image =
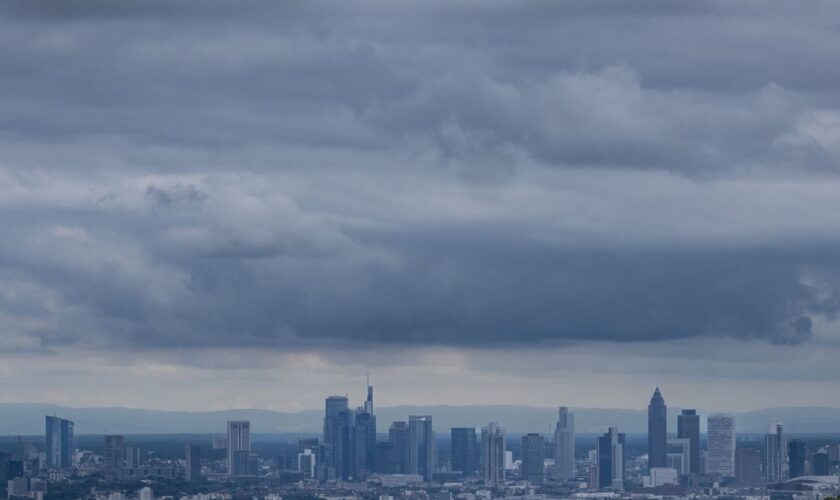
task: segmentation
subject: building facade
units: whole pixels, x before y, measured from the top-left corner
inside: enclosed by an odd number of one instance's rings
[[[248,475],[249,471],[249,464],[251,448],[250,435],[250,421],[228,421],[227,430],[227,454],[228,476],[241,476]]]
[[[529,482],[534,485],[539,485],[544,482],[545,439],[542,435],[535,433],[529,433],[521,437],[522,460],[520,470],[521,474],[521,478]]]
[[[450,436],[451,454],[450,469],[456,472],[460,472],[466,477],[475,475],[478,469],[477,460],[479,456],[478,449],[477,437],[475,428],[452,428]]]
[[[408,430],[408,473],[420,475],[426,481],[430,481],[435,470],[436,460],[436,449],[435,436],[432,425],[432,416],[428,415],[421,416],[413,415],[409,417]]]
[[[677,437],[681,439],[688,439],[690,447],[689,454],[690,456],[689,473],[696,474],[700,474],[700,418],[695,409],[684,409],[678,417],[677,422]]]
[[[71,455],[75,448],[74,435],[74,422],[53,416],[47,416],[45,420],[46,431],[45,435],[46,441],[46,465],[48,469],[69,469],[72,465]]]
[[[782,423],[778,419],[771,422],[769,430],[765,435],[764,446],[764,453],[765,477],[766,481],[771,483],[784,481],[786,477],[785,470],[787,459],[787,445]]]
[[[553,472],[554,478],[561,481],[565,481],[576,477],[575,460],[575,445],[574,414],[570,412],[567,407],[559,407],[558,412],[558,420],[555,427],[554,438],[554,458],[555,462]]]
[[[611,488],[617,490],[623,490],[625,477],[625,434],[620,432],[614,427],[610,427],[608,432],[598,438],[597,445],[598,483],[600,488]]]
[[[649,469],[656,468],[664,468],[667,464],[667,408],[664,400],[658,387],[657,387],[650,401],[648,408],[648,465]]]
[[[490,422],[487,426],[482,428],[481,447],[481,462],[484,482],[489,485],[498,486],[503,485],[505,480],[505,453],[506,449],[505,436],[505,429],[501,427],[495,422]]]
[[[708,437],[706,460],[706,474],[717,474],[726,477],[735,477],[735,454],[736,442],[735,417],[727,414],[714,414],[707,417],[707,425]]]
[[[198,481],[202,478],[201,469],[201,449],[199,445],[191,444],[187,444],[185,447],[185,460],[186,464],[185,471],[185,479],[188,481]]]

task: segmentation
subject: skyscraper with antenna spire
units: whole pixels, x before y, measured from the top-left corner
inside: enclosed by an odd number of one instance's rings
[[[373,407],[373,388],[370,382],[370,373],[368,372],[366,377],[367,391],[367,398],[364,407],[366,412],[372,415],[374,414]]]
[[[367,377],[367,397],[363,406],[357,408],[354,419],[353,434],[353,475],[355,480],[364,481],[370,473],[374,472],[374,465],[376,445],[376,420],[373,407],[373,388],[370,384],[370,377],[368,372]]]

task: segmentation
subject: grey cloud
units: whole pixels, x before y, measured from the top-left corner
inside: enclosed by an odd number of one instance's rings
[[[836,243],[829,241],[791,249],[777,243],[740,247],[719,242],[709,247],[693,249],[669,232],[645,243],[622,241],[620,227],[637,232],[628,222],[647,224],[635,214],[564,240],[576,223],[558,226],[549,218],[537,225],[510,207],[498,207],[498,213],[459,220],[457,210],[446,219],[425,224],[405,224],[416,214],[395,209],[403,198],[423,196],[423,191],[397,191],[365,209],[379,206],[373,214],[296,199],[288,186],[302,182],[299,177],[210,177],[187,189],[181,180],[136,187],[150,205],[186,193],[187,200],[202,192],[200,206],[170,203],[158,214],[145,208],[99,208],[98,230],[54,225],[61,215],[49,210],[31,222],[34,227],[11,234],[1,253],[5,269],[17,271],[20,280],[54,295],[56,324],[20,332],[41,337],[46,346],[64,342],[139,347],[241,346],[288,347],[292,346],[393,344],[516,345],[570,341],[650,341],[698,337],[728,337],[794,344],[812,339],[814,319],[831,320],[838,310]],[[91,226],[94,219],[81,210],[69,218]],[[577,216],[585,220],[594,207],[579,206]],[[322,189],[315,198],[342,192]],[[455,197],[450,200],[454,207],[468,200]],[[609,211],[619,211],[626,203],[618,201]],[[494,188],[499,198],[510,188]],[[770,240],[784,240],[784,231]]]
[[[337,5],[256,3],[234,16],[223,3],[159,2],[127,7],[113,4],[14,2],[6,6],[5,29],[10,40],[3,53],[5,109],[0,124],[3,156],[20,163],[107,168],[115,163],[146,169],[222,169],[235,165],[258,169],[308,167],[327,151],[341,151],[343,163],[356,167],[379,162],[413,169],[455,165],[473,172],[496,162],[513,169],[526,158],[554,168],[599,166],[672,170],[691,176],[718,175],[736,170],[836,170],[835,152],[795,127],[818,109],[837,119],[839,102],[834,91],[840,78],[834,59],[840,38],[814,11],[783,6],[714,4],[690,8],[651,3],[630,7],[615,3],[512,6],[498,3],[451,6],[447,4],[411,5],[398,9],[376,2],[351,9]],[[184,11],[197,13],[195,19],[185,20]]]
[[[422,344],[488,345],[729,337],[795,345],[812,340],[838,312],[837,168],[840,149],[840,70],[835,62],[840,36],[829,23],[835,4],[820,4],[824,14],[780,4],[679,4],[655,2],[499,3],[330,4],[252,2],[245,7],[224,2],[9,2],[0,7],[0,29],[4,34],[0,81],[1,269],[28,298],[0,295],[0,310],[19,346],[48,347],[63,343],[137,347]]]

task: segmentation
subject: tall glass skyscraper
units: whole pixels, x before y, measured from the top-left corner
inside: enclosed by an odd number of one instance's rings
[[[615,427],[610,427],[608,432],[598,438],[597,443],[598,481],[599,487],[605,488],[608,487],[618,490],[623,490],[625,475],[625,433],[619,433]]]
[[[555,479],[563,481],[571,479],[576,476],[575,463],[575,443],[574,420],[574,414],[570,412],[567,407],[559,407],[558,416],[554,434],[554,457],[555,461],[554,470],[554,475]]]
[[[648,444],[649,468],[657,468],[666,467],[667,463],[667,410],[665,402],[657,386],[648,406]]]
[[[397,421],[392,423],[389,429],[389,441],[393,446],[393,453],[394,465],[391,469],[396,473],[405,474],[409,471],[409,454],[410,450],[409,443],[409,426],[407,422],[401,421]]]
[[[435,468],[436,460],[436,452],[434,432],[432,428],[432,416],[428,415],[422,416],[413,415],[409,417],[409,456],[408,473],[414,474],[418,474],[423,477],[424,481],[430,481]]]
[[[490,422],[487,426],[482,428],[481,446],[481,450],[483,477],[485,483],[491,485],[500,485],[504,483],[505,479],[505,453],[506,449],[505,436],[505,429],[501,427],[495,422]]]
[[[522,456],[521,469],[521,477],[527,481],[534,485],[542,484],[544,480],[544,457],[545,453],[544,438],[542,435],[535,433],[529,433],[521,437]]]
[[[248,469],[250,458],[251,447],[250,436],[250,421],[228,421],[227,430],[227,442],[228,476],[243,476],[248,474]]]
[[[460,472],[465,476],[471,476],[475,474],[478,469],[476,460],[478,456],[477,447],[477,438],[475,428],[452,428],[450,437],[451,441],[451,470]]]
[[[367,385],[367,398],[363,407],[359,407],[356,412],[353,428],[353,478],[357,481],[364,481],[374,470],[376,443],[376,418],[373,412],[373,386]]]
[[[793,439],[788,444],[789,475],[790,479],[806,475],[807,448],[804,442],[798,439]]]
[[[775,419],[770,425],[769,431],[765,436],[765,452],[764,456],[765,462],[765,477],[768,482],[779,482],[785,480],[784,468],[787,458],[787,444],[783,429],[782,423]]]
[[[353,414],[349,409],[348,398],[344,396],[331,396],[325,400],[325,411],[323,437],[324,453],[329,455],[324,457],[324,461],[321,479],[333,479],[337,478],[348,479],[352,473],[351,466],[351,457]]]
[[[711,414],[707,419],[708,434],[707,455],[707,474],[719,474],[725,477],[735,477],[735,453],[736,443],[735,420],[734,416],[723,414]]]
[[[74,422],[53,416],[46,416],[45,422],[46,454],[46,464],[48,469],[66,469],[72,466],[71,455],[74,449]]]
[[[689,472],[697,475],[700,471],[700,418],[695,409],[684,409],[678,417],[677,423],[678,425],[677,434],[679,439],[689,439],[689,453],[690,457],[689,464]]]
[[[105,468],[113,470],[124,466],[126,454],[124,444],[124,437],[121,435],[106,435],[105,437],[104,456]]]

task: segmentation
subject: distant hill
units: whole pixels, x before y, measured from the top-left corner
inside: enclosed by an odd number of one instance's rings
[[[203,412],[151,410],[107,407],[99,408],[73,408],[55,405],[22,403],[0,403],[0,435],[30,434],[42,434],[44,430],[44,415],[55,415],[73,420],[77,434],[98,434],[113,433],[136,434],[169,433],[224,433],[227,420],[243,419],[251,421],[254,433],[320,433],[322,426],[323,410],[309,410],[297,412],[278,412],[266,410],[249,409]],[[391,421],[406,420],[410,414],[433,415],[435,428],[444,433],[451,427],[479,427],[490,421],[497,421],[511,433],[534,432],[547,433],[556,420],[556,408],[517,406],[489,405],[485,406],[404,406],[380,407],[376,409],[379,432],[386,432]],[[735,413],[738,431],[745,433],[764,433],[773,418],[780,418],[789,432],[800,433],[812,432],[819,433],[840,432],[840,409],[821,407],[790,407],[765,409],[742,413]],[[608,426],[616,426],[622,431],[630,433],[646,433],[646,410],[571,408],[575,415],[576,428],[579,433],[604,432]],[[669,408],[669,427],[676,430],[676,417],[680,408]],[[702,427],[708,412],[700,410]]]

